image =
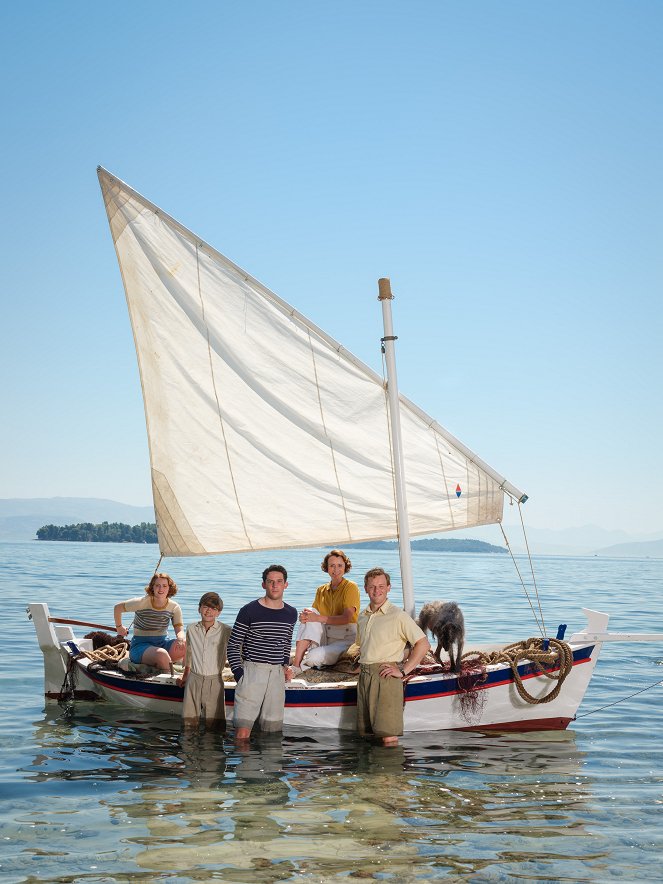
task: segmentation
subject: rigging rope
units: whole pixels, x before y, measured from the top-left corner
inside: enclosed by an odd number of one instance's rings
[[[633,697],[652,689],[652,688],[663,685],[663,681],[658,681],[629,695],[613,702],[597,708],[588,712],[575,716],[576,720],[595,713],[602,710],[619,704]]]
[[[521,573],[514,555],[509,541],[501,521],[499,524],[506,545],[510,555],[520,582],[533,614],[537,627],[541,633],[542,636],[545,636],[545,630],[542,613],[541,616],[541,622],[540,622],[531,599],[526,585]],[[539,600],[539,609],[541,612],[541,606]]]
[[[545,636],[545,626],[543,618],[543,613],[541,603],[538,592],[531,553],[530,552],[522,511],[522,506],[520,501],[518,501],[518,510],[524,539],[531,571],[533,584],[537,600],[543,628],[543,633]]]
[[[59,693],[57,699],[58,704],[67,711],[72,708],[75,700],[75,692],[77,684],[77,671],[74,658],[70,657],[68,661],[64,679]]]
[[[539,594],[535,575],[533,562],[522,514],[522,507],[520,501],[518,501],[518,508],[522,531],[528,558],[538,610],[538,616],[536,611],[529,592],[517,563],[503,525],[501,521],[498,523],[508,550],[525,594],[531,609],[538,629],[543,637],[546,635],[545,624],[541,601]]]

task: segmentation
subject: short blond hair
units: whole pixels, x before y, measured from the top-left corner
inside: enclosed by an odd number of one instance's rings
[[[383,575],[386,579],[387,585],[390,586],[391,584],[390,576],[383,568],[379,567],[375,567],[366,572],[364,579],[364,588],[366,589],[369,580]]]

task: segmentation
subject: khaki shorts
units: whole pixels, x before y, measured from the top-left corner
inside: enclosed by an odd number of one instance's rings
[[[285,674],[283,666],[275,664],[260,663],[245,661],[243,665],[243,674],[235,690],[234,720],[235,728],[251,728],[257,720],[261,729],[266,732],[277,732],[282,730],[285,699]]]
[[[185,687],[182,715],[184,719],[198,721],[202,718],[207,724],[226,727],[224,683],[221,675],[205,676],[190,672]]]
[[[401,736],[403,732],[403,713],[404,685],[400,679],[390,677],[382,678],[379,674],[380,668],[386,664],[378,663],[361,666],[357,689],[357,710],[358,728],[360,735],[381,737]]]

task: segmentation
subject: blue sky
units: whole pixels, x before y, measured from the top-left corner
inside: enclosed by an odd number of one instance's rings
[[[531,526],[557,528],[590,523],[645,534],[663,534],[661,449],[663,162],[663,5],[658,2],[350,2],[28,3],[0,10],[0,69],[4,86],[1,313],[3,431],[0,435],[0,497],[91,496],[145,505],[150,502],[148,458],[137,368],[122,287],[95,174],[100,163],[257,277],[373,367],[380,371],[377,277],[392,278],[401,390],[531,496],[524,512]]]

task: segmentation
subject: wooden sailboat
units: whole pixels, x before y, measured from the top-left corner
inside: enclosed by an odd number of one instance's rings
[[[122,276],[135,340],[144,399],[159,546],[164,556],[191,556],[312,546],[334,546],[399,536],[404,606],[413,615],[415,607],[408,537],[501,522],[505,498],[521,504],[527,496],[397,391],[389,281],[380,280],[387,382],[266,287],[107,171],[97,170]],[[406,685],[405,731],[472,727],[510,729],[564,728],[573,719],[593,672],[607,628],[608,615],[588,611],[588,628],[568,639],[571,659],[563,688],[551,702],[541,702],[550,692],[550,681],[531,660],[521,660],[515,670],[504,661],[487,665],[475,687],[482,699],[470,715],[462,701],[466,689],[453,672],[421,672]],[[80,690],[130,706],[179,713],[183,693],[168,674],[141,681],[118,672],[93,669],[77,655],[82,646],[69,626],[51,623],[46,605],[30,605],[46,664],[46,697],[58,695],[69,659],[75,657]],[[293,683],[287,688],[285,725],[354,729],[356,688],[353,682]],[[516,683],[526,683],[533,701],[523,700]],[[232,706],[234,686],[229,684],[226,700]],[[265,519],[265,496],[269,496],[269,519]]]

